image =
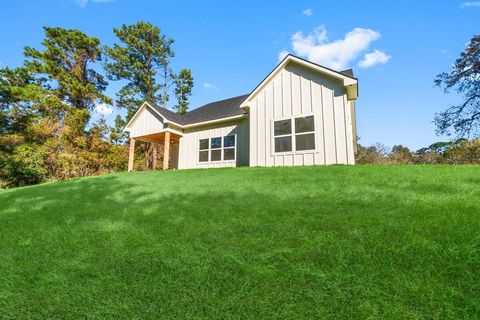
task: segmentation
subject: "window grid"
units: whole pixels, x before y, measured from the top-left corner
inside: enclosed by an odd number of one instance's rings
[[[237,141],[235,133],[234,135],[230,135],[218,137],[214,137],[202,139],[199,139],[199,155],[198,162],[211,162],[232,161],[236,161],[236,151]],[[226,137],[233,137],[234,141],[233,146],[224,147]],[[225,150],[234,150],[233,159],[225,159]],[[220,150],[220,160],[212,160],[212,151],[217,151],[215,150]],[[212,140],[220,138],[220,147],[212,147]],[[207,160],[203,161],[201,160],[201,156],[202,152],[208,152]],[[202,141],[204,141],[207,140],[208,144],[208,148],[201,148]]]
[[[311,150],[315,150],[315,148],[316,140],[314,136],[314,149],[297,150],[296,141],[296,137],[304,135],[315,134],[315,127],[314,125],[313,131],[308,131],[296,133],[297,129],[295,123],[295,119],[311,117],[315,118],[312,116],[306,116],[304,117],[296,117],[288,119],[273,121],[273,126],[275,129],[275,122],[280,121],[290,120],[291,128],[291,133],[287,134],[275,135],[275,132],[273,132],[274,136],[273,143],[274,141],[273,149],[274,147],[274,153],[282,153],[297,152],[301,152]],[[289,151],[275,151],[275,139],[277,138],[281,138],[284,137],[290,137],[291,141],[291,150]]]

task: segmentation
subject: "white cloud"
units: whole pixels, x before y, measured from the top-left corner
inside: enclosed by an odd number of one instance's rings
[[[278,57],[278,61],[282,61],[289,53],[288,51],[284,50],[283,50],[279,53]]]
[[[216,91],[218,91],[218,88],[214,85],[210,83],[205,82],[204,84],[204,88],[209,89]]]
[[[373,52],[368,53],[364,55],[363,59],[359,62],[359,66],[362,68],[367,68],[372,67],[379,64],[384,64],[388,62],[391,58],[392,57],[387,55],[383,52],[378,50],[374,50]]]
[[[306,58],[311,61],[336,69],[342,69],[347,67],[351,62],[355,60],[369,47],[371,43],[379,39],[381,35],[378,31],[364,28],[356,28],[346,34],[343,39],[331,41],[328,39],[326,27],[321,25],[305,36],[301,31],[293,34],[291,39],[294,52],[298,55]]]
[[[460,5],[460,8],[464,9],[465,8],[476,7],[480,7],[480,1],[468,1],[470,2],[465,2]]]
[[[308,16],[312,16],[313,14],[313,10],[310,8],[308,8],[302,11],[302,13],[303,15]]]
[[[100,104],[96,104],[94,109],[97,114],[104,115],[108,115],[113,113],[113,108],[109,105],[105,103],[98,103]]]
[[[75,1],[80,7],[84,7],[88,4],[89,0],[75,0]],[[91,0],[92,2],[99,3],[107,3],[115,1],[113,0]]]

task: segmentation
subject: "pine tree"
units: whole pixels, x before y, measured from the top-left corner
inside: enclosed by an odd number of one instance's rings
[[[107,59],[104,65],[107,72],[107,77],[111,80],[126,80],[127,84],[118,92],[116,103],[118,107],[126,108],[127,112],[126,121],[129,121],[141,103],[146,100],[158,104],[162,104],[168,100],[167,90],[170,71],[169,67],[170,59],[175,55],[171,47],[173,40],[163,35],[158,27],[146,22],[139,22],[133,25],[124,25],[120,28],[115,28],[114,32],[119,39],[120,43],[104,49]],[[166,76],[163,84],[158,82],[157,77]],[[160,69],[161,75],[157,74]]]
[[[175,86],[174,92],[177,99],[177,103],[174,107],[177,111],[177,113],[182,114],[186,113],[188,110],[189,101],[188,100],[191,95],[192,89],[194,85],[193,80],[190,69],[182,69],[178,76],[174,80]]]

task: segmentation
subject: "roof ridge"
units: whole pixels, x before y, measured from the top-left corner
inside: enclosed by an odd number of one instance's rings
[[[248,94],[245,94],[241,95],[229,98],[224,99],[211,102],[208,103],[198,107],[192,110],[185,113],[185,114],[190,113],[208,106],[212,104],[223,102],[228,101],[226,100],[231,100],[243,97],[247,98],[246,97],[250,95]]]

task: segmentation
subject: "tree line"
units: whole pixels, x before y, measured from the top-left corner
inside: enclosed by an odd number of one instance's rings
[[[453,141],[441,142],[437,142],[415,151],[411,151],[408,147],[401,145],[396,145],[391,149],[380,143],[375,144],[367,147],[359,144],[357,148],[356,157],[356,162],[360,164],[442,164],[465,165],[480,165],[480,139],[475,139],[469,140],[461,138]]]
[[[480,164],[480,139],[478,139],[480,132],[480,35],[475,35],[467,44],[453,64],[450,72],[444,72],[438,75],[434,81],[435,85],[443,89],[446,94],[453,90],[463,96],[463,101],[458,104],[449,106],[446,110],[435,115],[434,122],[436,126],[436,132],[440,135],[453,136],[452,141],[435,143],[429,146],[413,152],[403,145],[395,145],[391,150],[380,143],[367,147],[358,144],[356,159],[358,163],[374,163],[383,164],[387,163],[452,164]]]
[[[144,21],[112,29],[118,41],[111,46],[103,46],[99,40],[80,31],[53,27],[44,27],[44,38],[40,49],[26,46],[23,53],[25,60],[21,66],[13,68],[7,67],[0,69],[0,188],[32,184],[50,180],[71,178],[125,170],[127,161],[127,153],[123,128],[144,100],[160,105],[168,105],[171,95],[175,96],[176,102],[172,106],[179,114],[188,111],[189,99],[193,86],[193,78],[190,70],[185,68],[176,73],[171,69],[171,60],[176,56],[172,48],[174,40],[164,35],[158,27]],[[107,126],[104,118],[91,123],[95,107],[102,104],[113,104],[120,109],[126,109],[126,117],[116,116],[113,126]],[[113,99],[104,94],[109,81],[120,81],[124,85]]]

